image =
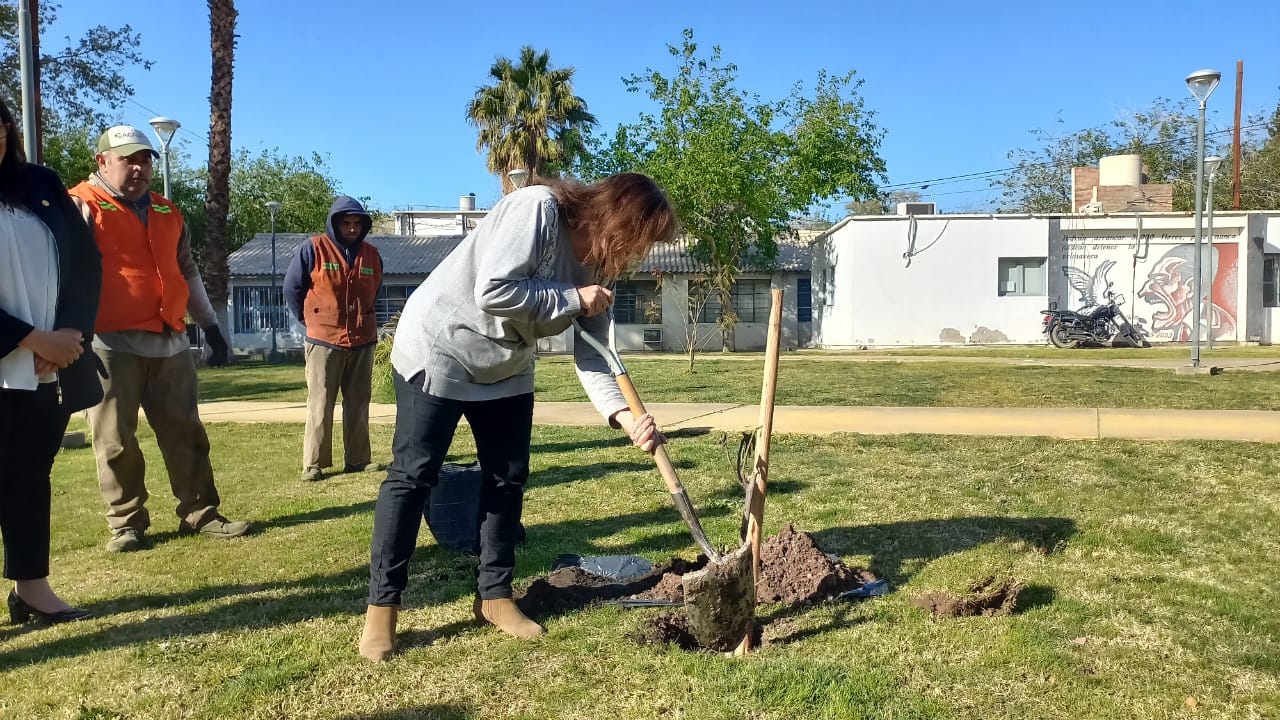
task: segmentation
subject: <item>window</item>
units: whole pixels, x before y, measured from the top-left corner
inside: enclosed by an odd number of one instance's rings
[[[662,322],[661,302],[656,281],[642,280],[618,281],[615,286],[614,307],[615,321],[620,324],[657,324]]]
[[[767,323],[768,319],[771,300],[769,280],[740,280],[733,285],[732,298],[739,322],[754,323]]]
[[[255,334],[265,332],[269,333],[273,327],[280,330],[288,330],[294,322],[283,301],[283,289],[279,286],[274,287],[274,297],[271,286],[239,286],[234,289],[233,304],[235,316],[233,324],[235,333],[244,333]]]
[[[998,291],[999,296],[1046,296],[1046,257],[1037,258],[999,258],[998,265],[999,270]]]
[[[799,277],[797,280],[797,322],[810,322],[812,313],[812,299],[811,278],[807,277]]]
[[[380,326],[387,324],[391,318],[402,310],[410,294],[416,289],[417,285],[384,285],[380,287],[375,304],[375,310],[377,321]]]
[[[718,293],[704,280],[689,280],[689,317],[699,323],[708,324],[715,323],[719,317],[721,304]]]
[[[1280,307],[1280,254],[1264,254],[1263,277],[1263,307]]]
[[[750,323],[763,323],[768,321],[770,302],[770,282],[766,280],[739,280],[733,286],[730,292],[732,302],[739,322]],[[716,323],[721,314],[721,306],[719,294],[704,281],[690,281],[690,313],[697,311],[697,322],[707,324]]]

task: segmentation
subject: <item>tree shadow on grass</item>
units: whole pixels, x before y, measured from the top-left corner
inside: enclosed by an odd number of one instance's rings
[[[822,529],[810,533],[824,551],[845,555],[871,555],[870,570],[879,577],[888,581],[891,587],[903,585],[912,575],[904,568],[908,562],[917,560],[930,561],[1001,540],[1022,543],[1031,551],[1046,555],[1056,552],[1078,531],[1073,519],[1056,517],[973,516],[873,524]]]
[[[367,714],[364,713],[340,716],[337,720],[470,720],[477,717],[474,710],[464,706],[450,705],[428,705],[402,708],[375,712]]]
[[[375,505],[375,500],[370,500],[344,505],[329,506],[301,512],[290,514],[255,522],[264,531],[273,527],[304,524],[342,518],[363,514],[372,511]]]

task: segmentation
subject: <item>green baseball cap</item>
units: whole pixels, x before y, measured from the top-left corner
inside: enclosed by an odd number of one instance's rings
[[[158,158],[159,154],[154,149],[145,133],[138,129],[130,126],[122,125],[109,128],[100,136],[97,146],[98,152],[112,152],[122,156],[129,156],[143,150],[150,151],[153,156]]]

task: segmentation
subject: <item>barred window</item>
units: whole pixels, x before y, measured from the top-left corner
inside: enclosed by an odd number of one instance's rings
[[[417,285],[389,285],[383,284],[379,290],[375,306],[376,317],[379,325],[386,325],[392,317],[402,311],[409,296],[416,289]]]
[[[614,290],[614,311],[615,321],[620,324],[658,324],[662,322],[661,302],[656,281],[638,280],[616,282]]]
[[[234,288],[233,301],[234,315],[233,332],[249,334],[268,333],[274,328],[278,330],[286,330],[293,325],[293,321],[283,301],[283,288],[276,285],[273,295],[271,285],[263,286],[238,286]]]
[[[797,280],[797,322],[810,322],[812,318],[812,297],[811,278],[807,277],[799,277]]]

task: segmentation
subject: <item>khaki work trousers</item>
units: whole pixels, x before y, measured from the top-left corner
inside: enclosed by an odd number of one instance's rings
[[[104,400],[88,412],[97,466],[100,489],[108,506],[107,521],[113,532],[129,527],[144,532],[149,526],[144,456],[136,437],[140,406],[155,434],[165,464],[172,492],[179,502],[175,513],[194,529],[215,518],[219,501],[209,456],[210,442],[197,410],[197,378],[193,360],[187,351],[165,358],[145,357],[130,353],[95,349],[110,376],[103,380]]]
[[[362,468],[371,462],[371,453],[368,424],[374,350],[373,345],[352,349],[338,349],[306,342],[304,349],[306,365],[305,370],[308,389],[308,404],[303,445],[303,470],[329,468],[332,464],[332,444],[334,411],[338,393],[342,394],[343,436],[345,466]]]

